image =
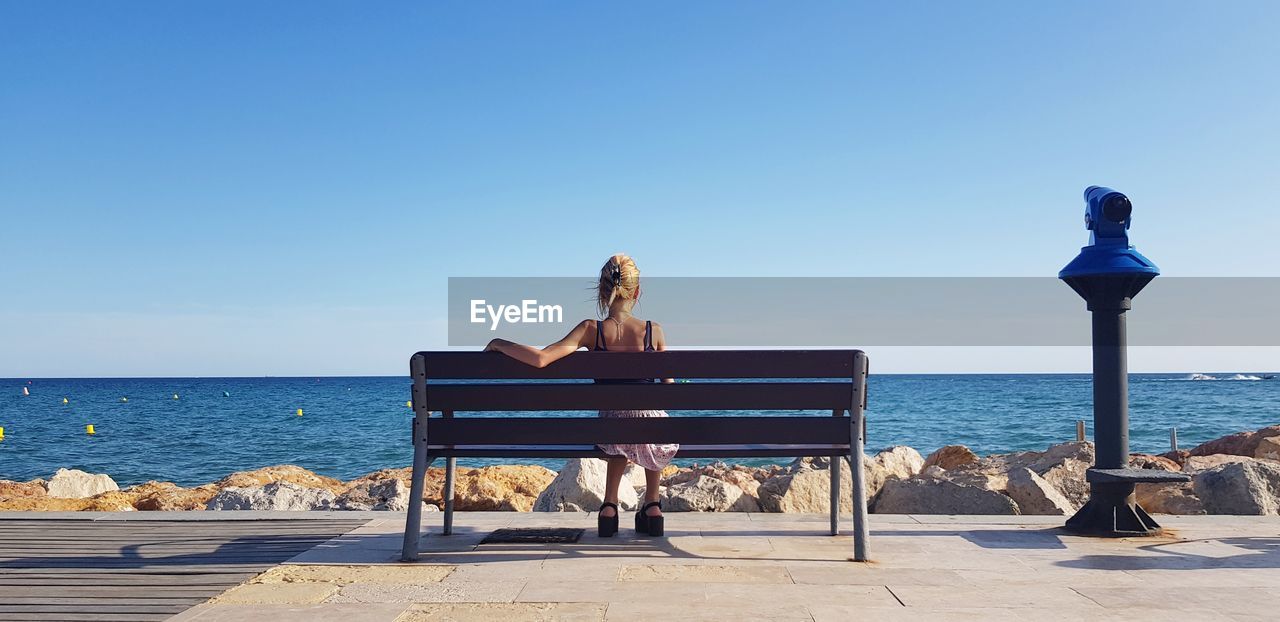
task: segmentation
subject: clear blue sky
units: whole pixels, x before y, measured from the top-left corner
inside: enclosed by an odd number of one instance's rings
[[[412,350],[442,345],[446,277],[482,275],[590,275],[615,250],[635,255],[646,275],[1052,275],[1085,241],[1080,193],[1087,184],[1113,185],[1135,199],[1134,243],[1173,275],[1276,275],[1280,148],[1280,4],[1273,2],[1167,2],[637,3],[4,2],[0,10],[0,377],[81,375],[400,374]],[[943,356],[893,359],[887,371],[965,371]],[[1033,352],[1020,355],[1031,369],[1082,368],[1088,358]]]

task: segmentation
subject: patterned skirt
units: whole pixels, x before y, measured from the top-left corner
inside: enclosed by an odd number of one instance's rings
[[[679,450],[679,444],[602,444],[598,446],[606,453],[615,456],[624,456],[630,461],[648,470],[655,471],[660,471],[668,465]],[[611,411],[599,411],[599,417],[637,418],[642,417],[668,417],[667,412],[660,410],[615,410]]]

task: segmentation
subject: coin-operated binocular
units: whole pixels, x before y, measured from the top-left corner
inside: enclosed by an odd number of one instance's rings
[[[1087,535],[1120,536],[1159,534],[1160,526],[1135,502],[1135,483],[1189,481],[1185,474],[1129,468],[1126,311],[1131,308],[1132,300],[1159,272],[1157,267],[1129,244],[1128,232],[1132,219],[1133,206],[1127,196],[1110,188],[1091,186],[1085,192],[1086,209],[1085,222],[1090,234],[1089,244],[1059,273],[1059,277],[1083,298],[1092,314],[1093,381],[1094,400],[1095,465],[1087,471],[1086,478],[1090,484],[1090,500],[1065,524],[1068,530]]]
[[[1105,279],[1109,282],[1121,277],[1132,284],[1132,288],[1122,291],[1130,298],[1135,295],[1152,279],[1159,274],[1158,268],[1129,244],[1128,231],[1132,221],[1132,204],[1126,195],[1109,188],[1090,185],[1084,196],[1086,203],[1085,224],[1090,233],[1089,245],[1082,248],[1080,254],[1059,273],[1059,278],[1064,280],[1091,303],[1090,297],[1076,288],[1076,284],[1082,277],[1086,279]]]

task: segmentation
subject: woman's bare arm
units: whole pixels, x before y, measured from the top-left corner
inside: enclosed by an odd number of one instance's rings
[[[531,346],[520,344],[503,339],[494,339],[485,347],[485,351],[497,351],[526,364],[539,368],[543,368],[555,361],[565,357],[582,347],[588,347],[586,339],[588,334],[592,334],[589,330],[592,320],[583,320],[562,339],[541,349]]]

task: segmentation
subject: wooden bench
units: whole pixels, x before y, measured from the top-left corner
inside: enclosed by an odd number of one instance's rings
[[[539,370],[495,352],[419,352],[411,358],[414,454],[411,499],[422,499],[427,466],[438,456],[446,459],[444,535],[452,534],[455,458],[548,458],[607,457],[596,445],[602,443],[680,443],[679,458],[843,456],[851,458],[853,512],[854,560],[868,560],[868,526],[863,463],[864,453],[867,357],[858,350],[765,351],[680,351],[654,352],[577,352]],[[590,411],[658,408],[672,413],[671,418],[600,418],[593,412],[573,417],[455,417],[455,413],[489,411]],[[421,503],[410,503],[401,559],[416,560],[421,528]],[[685,410],[758,411],[762,410],[821,411],[822,415],[790,416],[686,416]],[[831,468],[830,532],[837,535],[840,468]],[[690,381],[673,383],[595,384],[592,379],[676,378]]]

